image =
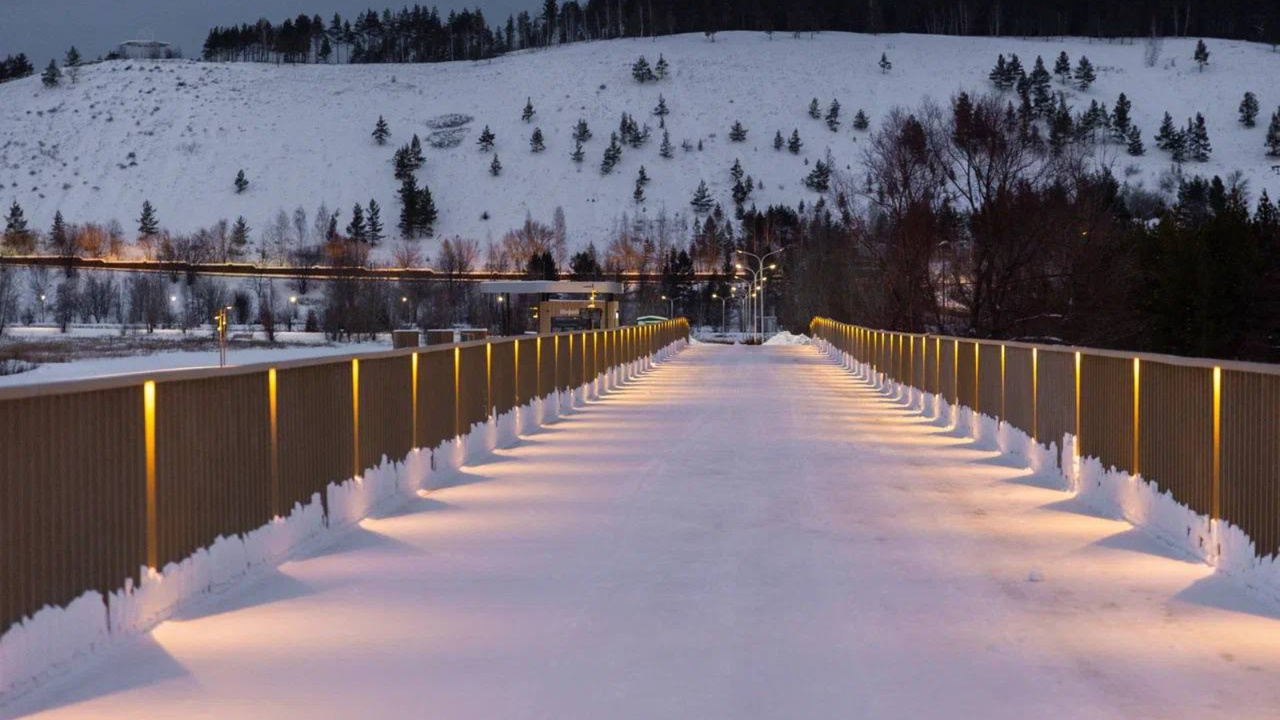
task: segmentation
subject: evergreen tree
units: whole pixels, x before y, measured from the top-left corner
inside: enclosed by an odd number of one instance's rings
[[[434,234],[434,225],[438,217],[438,212],[431,193],[425,184],[417,194],[416,203],[416,216],[415,228],[416,232],[429,237]]]
[[[545,150],[545,146],[542,131],[536,127],[531,136],[530,141],[531,151],[535,153],[539,153]]]
[[[1074,126],[1071,114],[1064,97],[1060,96],[1060,101],[1049,122],[1049,144],[1054,155],[1058,155],[1074,135]]]
[[[229,239],[229,253],[230,259],[237,259],[243,257],[246,253],[250,238],[250,229],[245,218],[239,215],[232,227]]]
[[[1041,57],[1037,56],[1032,71],[1028,77],[1029,89],[1033,106],[1039,115],[1050,118],[1056,109],[1054,104],[1051,86],[1051,76],[1045,66]]]
[[[1130,129],[1132,125],[1131,114],[1131,103],[1124,93],[1120,93],[1115,105],[1111,118],[1111,127],[1113,136],[1116,142],[1127,142],[1130,137]]]
[[[365,220],[363,207],[358,203],[353,206],[352,217],[346,227],[347,238],[354,242],[363,243],[368,243],[367,226]]]
[[[1086,56],[1082,55],[1076,67],[1074,75],[1078,87],[1082,92],[1088,89],[1096,79],[1096,73],[1091,63]]]
[[[385,145],[387,140],[391,133],[387,124],[383,117],[379,116],[378,120],[375,126],[375,130],[372,132],[372,136],[379,146]]]
[[[64,256],[70,256],[74,254],[71,246],[69,234],[66,227],[64,219],[60,211],[55,211],[55,216],[48,237],[48,243],[54,254]]]
[[[1280,110],[1276,110],[1272,115],[1265,139],[1266,155],[1269,157],[1280,157]]]
[[[1186,132],[1187,142],[1187,156],[1191,159],[1198,162],[1204,162],[1208,160],[1212,150],[1204,117],[1198,112],[1193,120],[1189,118]]]
[[[1180,132],[1174,125],[1170,113],[1166,111],[1161,122],[1159,129],[1155,137],[1156,148],[1167,151],[1172,151],[1172,146]]]
[[[735,178],[735,182],[731,192],[734,204],[740,209],[749,198],[751,192],[754,187],[754,183],[750,177],[744,178],[740,176]]]
[[[869,128],[869,119],[865,112],[860,108],[855,115],[851,125],[855,130],[864,131]]]
[[[1008,74],[1008,84],[1010,88],[1016,87],[1019,82],[1026,79],[1027,75],[1018,55],[1013,53],[1010,57],[1007,70]]]
[[[502,171],[502,165],[496,153],[495,153],[490,164],[489,169],[490,174],[495,177],[499,176]]]
[[[633,193],[633,201],[638,204],[644,201],[645,197],[644,188],[644,184],[639,177],[637,177]]]
[[[368,220],[368,224],[367,235],[369,244],[374,246],[378,245],[385,236],[384,229],[380,216],[380,207],[376,200],[371,199],[368,204],[367,216]]]
[[[1197,42],[1193,57],[1193,58],[1197,63],[1200,70],[1202,71],[1209,61],[1210,53],[1202,39]]]
[[[82,58],[78,50],[74,45],[66,53],[63,66],[70,68],[78,67],[82,63]]]
[[[414,175],[410,174],[403,178],[399,192],[399,197],[401,205],[401,210],[398,228],[402,237],[408,239],[416,238],[419,225],[418,212],[418,204],[420,192]]]
[[[773,146],[776,151],[780,151],[784,145],[784,140],[781,134],[780,130],[775,132],[775,137],[773,141]]]
[[[585,155],[583,149],[581,140],[575,140],[575,149],[571,154],[571,158],[574,162],[579,164],[583,162]]]
[[[882,53],[882,56],[878,64],[882,72],[882,74],[887,72],[892,69],[892,63],[888,59],[886,53]]]
[[[673,147],[671,143],[668,131],[664,130],[662,142],[660,146],[660,156],[665,159],[670,159],[673,157],[674,153]]]
[[[815,192],[824,193],[829,189],[831,173],[831,168],[829,164],[822,160],[818,160],[811,171],[804,180],[804,185]]]
[[[1134,156],[1144,156],[1145,150],[1141,137],[1141,133],[1139,129],[1136,125],[1130,125],[1129,129],[1126,136],[1127,145],[1126,149],[1129,155]]]
[[[531,97],[529,97],[524,108],[521,116],[523,121],[527,123],[530,122],[536,113],[531,101]]]
[[[657,79],[648,62],[644,56],[640,56],[638,60],[632,65],[632,76],[638,83],[643,83]]]
[[[47,88],[53,88],[59,86],[62,75],[54,60],[50,60],[49,64],[42,75],[42,79],[43,85]]]
[[[478,140],[477,144],[483,152],[489,152],[493,150],[496,138],[494,134],[486,124]]]
[[[592,135],[587,123],[584,119],[579,119],[575,127],[573,134],[573,139],[580,143],[584,143],[591,139]]]
[[[713,208],[714,202],[705,181],[700,182],[691,201],[691,205],[696,213],[701,214],[706,214]]]
[[[143,238],[156,235],[159,231],[158,219],[154,208],[149,201],[144,200],[140,217],[138,223],[138,235]]]
[[[637,177],[637,183],[641,186],[646,186],[650,183],[650,179],[644,166],[642,165],[639,169]]]
[[[605,150],[600,170],[602,174],[610,174],[621,159],[622,153],[622,149],[619,143],[617,133],[612,133],[609,146]]]
[[[1007,64],[1004,55],[999,54],[995,67],[990,71],[988,77],[998,90],[1002,91],[1006,91],[1012,87],[1013,80],[1009,73]]]
[[[744,142],[747,136],[747,130],[739,121],[735,121],[730,131],[729,136],[730,140],[734,142]]]
[[[1167,143],[1167,148],[1171,155],[1174,162],[1180,164],[1186,161],[1188,154],[1188,136],[1185,130],[1180,130],[1175,128]]]
[[[811,99],[808,109],[808,114],[813,119],[821,119],[821,114],[820,107],[817,97]]]
[[[321,63],[328,64],[333,52],[333,48],[327,35],[322,38],[321,46],[318,52],[318,59]]]
[[[411,152],[408,145],[404,145],[397,149],[393,159],[394,177],[398,180],[402,180],[407,176],[413,174],[413,162],[411,158]]]
[[[1063,85],[1067,84],[1072,75],[1072,70],[1069,58],[1065,51],[1061,51],[1055,63],[1054,74],[1058,76],[1059,80]]]
[[[735,159],[734,163],[730,170],[731,178],[736,182],[741,182],[745,174],[739,159]]]
[[[669,65],[661,53],[659,59],[654,67],[656,78],[659,80],[665,79],[669,72]]]
[[[4,243],[9,250],[16,254],[28,254],[32,252],[34,243],[34,237],[28,227],[23,210],[17,202],[13,201],[5,220]]]
[[[798,129],[793,129],[793,133],[791,135],[787,145],[789,151],[793,154],[799,154],[803,146],[798,133]]]
[[[838,131],[840,124],[840,104],[834,98],[825,117],[826,123],[829,129],[834,132]]]
[[[412,137],[409,145],[408,154],[411,170],[415,172],[423,167],[425,163],[425,157],[422,148],[421,142],[416,132]]]
[[[1255,127],[1256,123],[1256,119],[1259,112],[1259,103],[1254,92],[1245,92],[1241,103],[1239,107],[1239,119],[1240,123],[1249,128]]]
[[[658,104],[654,109],[653,114],[661,118],[665,118],[670,112],[666,103],[664,96],[660,93]]]
[[[249,183],[242,168],[240,169],[235,179],[234,184],[237,195],[243,193],[249,185]]]

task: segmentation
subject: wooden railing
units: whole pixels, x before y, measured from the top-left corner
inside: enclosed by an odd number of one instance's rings
[[[1078,455],[1156,483],[1196,513],[1234,524],[1253,539],[1258,556],[1273,556],[1280,548],[1280,366],[1105,350],[882,331],[819,318],[811,321],[812,334],[895,381],[1012,425],[1043,445],[1055,444],[1061,451],[1069,434]]]
[[[675,319],[658,325],[480,341],[445,346],[214,369],[158,372],[103,379],[0,388],[0,633],[44,606],[62,606],[89,590],[111,593],[144,571],[182,560],[219,537],[247,533],[319,495],[323,502],[327,485],[360,475],[386,458],[397,462],[415,448],[432,449],[511,409],[591,381],[611,369],[645,358],[689,334],[686,322]]]

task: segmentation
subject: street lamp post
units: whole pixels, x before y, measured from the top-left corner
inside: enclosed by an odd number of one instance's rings
[[[673,319],[674,315],[674,299],[662,294],[661,299],[667,301],[669,305],[669,310],[668,319]]]
[[[722,326],[721,333],[723,334],[727,332],[725,305],[726,298],[715,293],[711,294],[712,299],[720,299],[722,304]]]
[[[736,266],[740,269],[744,269],[752,273],[754,286],[759,295],[756,303],[758,307],[753,308],[756,312],[755,324],[758,328],[759,339],[763,342],[764,298],[764,282],[766,278],[765,274],[766,270],[776,269],[776,262],[766,265],[766,261],[771,257],[782,252],[787,248],[779,248],[762,256],[739,249],[734,252],[755,260],[757,268],[753,270],[749,267]]]

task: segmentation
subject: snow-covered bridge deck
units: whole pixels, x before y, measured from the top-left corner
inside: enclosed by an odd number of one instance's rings
[[[455,482],[352,529],[331,543],[184,612],[147,636],[113,648],[0,711],[4,718],[37,711],[50,718],[810,718],[1255,718],[1280,716],[1280,612],[1203,566],[1175,554],[1124,523],[1099,518],[1033,476],[894,405],[809,347],[742,348],[694,346],[657,371],[456,477]]]

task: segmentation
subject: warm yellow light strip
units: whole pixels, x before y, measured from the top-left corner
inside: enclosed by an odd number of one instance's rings
[[[418,410],[419,364],[419,353],[415,352],[411,356],[411,393],[412,433],[410,447],[417,447],[418,441],[418,420],[419,414]]]
[[[973,409],[975,413],[980,412],[980,386],[979,381],[980,359],[980,344],[974,341],[974,375],[973,398]]]
[[[1007,418],[1006,409],[1006,393],[1005,389],[1006,383],[1006,346],[1002,344],[1000,347],[1001,352],[1000,357],[1000,372],[1001,380],[1000,403],[1000,412],[1002,421]]]
[[[278,429],[277,372],[274,367],[268,370],[268,391],[271,455],[271,495],[269,501],[273,514],[282,514],[277,507],[279,495],[279,454]]]
[[[1212,381],[1213,388],[1212,397],[1213,406],[1212,411],[1213,421],[1212,436],[1211,505],[1211,519],[1216,520],[1221,517],[1221,398],[1222,394],[1221,367],[1214,367]]]
[[[463,433],[460,427],[460,395],[459,391],[460,385],[460,348],[455,346],[454,351],[454,371],[453,376],[454,398],[454,438],[459,437]]]
[[[1032,438],[1038,442],[1040,439],[1038,433],[1038,349],[1032,347]]]
[[[156,450],[156,385],[154,381],[146,381],[143,386],[145,460],[146,484],[146,543],[147,563],[150,568],[157,569],[159,564],[158,549],[157,473]]]
[[[1133,406],[1132,410],[1133,416],[1132,461],[1133,475],[1140,474],[1139,458],[1140,416],[1139,410],[1140,406],[1140,359],[1135,357],[1133,361]]]
[[[353,423],[353,465],[354,473],[353,477],[361,475],[360,433],[359,410],[359,359],[352,359],[352,401]]]
[[[1081,451],[1081,437],[1082,433],[1081,422],[1081,376],[1082,372],[1081,365],[1081,352],[1076,352],[1074,357],[1075,371],[1075,433],[1074,454],[1076,458],[1080,457]]]

